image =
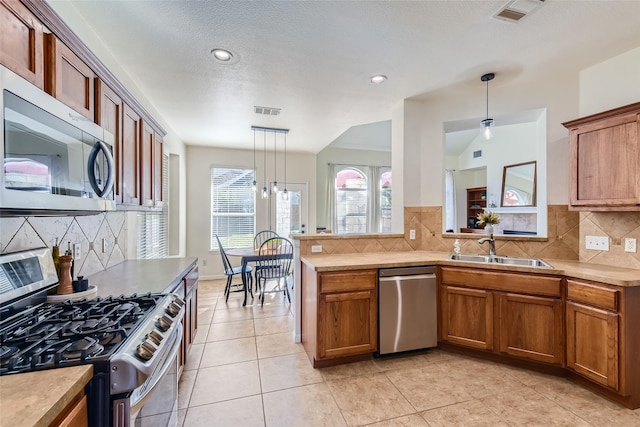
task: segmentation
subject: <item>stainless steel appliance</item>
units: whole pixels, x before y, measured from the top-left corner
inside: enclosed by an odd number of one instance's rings
[[[177,424],[177,354],[182,336],[183,301],[174,294],[150,294],[121,296],[57,303],[46,303],[46,291],[58,284],[49,248],[0,255],[0,375],[6,375],[92,363],[95,374],[86,387],[90,426],[164,426]]]
[[[379,355],[388,354],[437,346],[437,307],[435,266],[423,266],[421,267],[408,267],[384,269],[379,269]]]
[[[0,213],[39,213],[55,211],[80,211],[93,212],[115,209],[114,183],[115,177],[115,164],[112,156],[114,136],[5,67],[0,66],[0,157],[4,167],[0,175]]]

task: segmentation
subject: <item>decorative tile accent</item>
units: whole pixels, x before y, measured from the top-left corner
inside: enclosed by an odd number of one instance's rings
[[[57,237],[62,254],[66,251],[68,240],[72,243],[80,243],[82,247],[82,257],[76,261],[74,275],[89,275],[100,271],[123,262],[126,258],[127,226],[125,212],[110,212],[84,216],[38,217],[12,217],[0,218],[0,253],[12,252],[46,246],[51,248],[55,243]],[[106,253],[102,253],[102,238],[108,242],[108,249]]]
[[[451,251],[456,237],[449,237],[442,234],[442,206],[428,206],[426,207],[404,207],[404,237],[389,236],[361,237],[334,239],[335,237],[318,235],[314,240],[302,240],[300,245],[301,255],[311,254],[311,245],[322,245],[324,254],[343,253],[393,252],[418,250],[446,252]],[[497,240],[496,247],[500,254],[512,256],[525,256],[573,260],[578,260],[580,251],[580,215],[576,212],[569,212],[567,205],[549,205],[548,210],[548,239],[544,241],[510,240]],[[489,248],[477,244],[477,239],[460,239],[463,253],[487,253]],[[535,215],[515,215],[510,221],[514,229],[524,229],[535,221]],[[416,240],[409,239],[410,229],[416,230]],[[625,224],[633,222],[628,219]],[[479,233],[478,239],[482,237]]]

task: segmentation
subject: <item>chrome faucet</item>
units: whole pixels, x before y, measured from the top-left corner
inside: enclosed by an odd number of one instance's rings
[[[482,245],[486,242],[489,242],[489,254],[490,256],[494,256],[496,255],[495,246],[495,240],[492,235],[491,237],[487,238],[483,238],[478,240],[478,243]]]

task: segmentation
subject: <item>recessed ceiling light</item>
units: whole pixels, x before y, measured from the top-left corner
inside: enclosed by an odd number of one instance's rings
[[[371,77],[370,78],[370,82],[373,84],[380,84],[387,80],[387,77],[384,75],[375,75]]]
[[[216,48],[211,51],[212,56],[217,60],[221,62],[227,63],[231,62],[234,56],[230,51],[225,49],[220,48]]]

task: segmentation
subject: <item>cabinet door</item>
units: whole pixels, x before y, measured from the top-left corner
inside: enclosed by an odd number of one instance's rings
[[[140,148],[140,167],[141,175],[140,179],[141,187],[140,193],[141,197],[141,205],[150,207],[153,206],[153,155],[153,151],[155,143],[155,133],[149,125],[143,122],[142,127],[142,132]]]
[[[88,420],[88,411],[87,398],[84,394],[74,405],[67,408],[65,417],[54,424],[60,427],[85,427],[89,425]]]
[[[84,62],[63,43],[52,34],[45,34],[45,48],[47,60],[45,70],[45,90],[53,96],[93,122],[95,118],[94,90],[95,74]]]
[[[493,350],[493,296],[490,291],[449,286],[441,286],[441,340],[476,349]]]
[[[612,117],[570,129],[570,201],[572,206],[599,206],[603,207],[632,206],[640,204],[640,192],[637,174],[640,152],[638,137],[638,113]]]
[[[375,290],[358,291],[321,294],[318,305],[318,358],[330,358],[376,352],[377,346],[377,294]]]
[[[115,192],[117,204],[123,202],[122,193],[122,164],[123,158],[122,135],[122,116],[123,104],[121,98],[109,87],[103,83],[100,79],[96,79],[95,85],[96,89],[96,123],[106,130],[114,135],[114,158],[116,166]]]
[[[122,147],[121,168],[122,174],[121,189],[122,203],[128,205],[139,205],[140,201],[139,169],[140,161],[139,155],[141,132],[140,127],[141,123],[140,118],[129,106],[123,103],[122,142]]]
[[[499,293],[500,314],[499,325],[500,351],[510,355],[561,366],[564,358],[562,304],[560,299],[505,293]]]
[[[619,390],[619,317],[617,313],[599,309],[567,301],[566,310],[567,367],[581,375],[603,385],[615,390]]]
[[[41,89],[44,89],[44,70],[43,27],[38,19],[18,0],[0,0],[0,63],[10,69]]]
[[[152,166],[153,174],[153,181],[152,185],[153,189],[153,205],[158,208],[163,206],[164,201],[163,194],[163,141],[161,136],[156,133],[154,137],[153,154],[153,162]]]

